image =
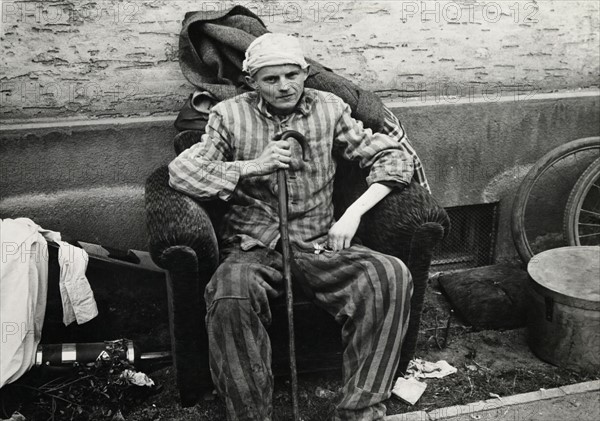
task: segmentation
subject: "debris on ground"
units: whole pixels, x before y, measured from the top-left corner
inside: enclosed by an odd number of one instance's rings
[[[10,418],[0,420],[1,421],[26,421],[26,417],[21,414],[17,411],[15,411]]]
[[[121,373],[120,378],[124,379],[127,383],[138,386],[150,386],[150,387],[155,385],[154,381],[148,377],[145,373],[141,372],[137,372],[131,369],[126,369]]]
[[[392,390],[392,394],[408,404],[413,405],[417,402],[422,395],[426,388],[427,384],[418,380],[415,377],[405,378],[400,377],[397,380]]]
[[[112,421],[125,421],[125,419],[120,410],[117,410],[114,414],[111,420]]]
[[[442,378],[457,372],[457,369],[444,360],[441,360],[435,363],[427,361],[417,358],[418,359],[410,360],[405,377],[413,377],[417,379],[422,378]]]
[[[320,386],[316,388],[315,392],[315,396],[316,396],[323,399],[329,399],[333,398],[336,394],[336,393],[330,390],[322,388]]]

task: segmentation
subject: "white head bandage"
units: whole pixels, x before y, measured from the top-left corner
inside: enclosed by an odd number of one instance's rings
[[[255,39],[249,46],[246,51],[244,60],[242,70],[252,75],[261,68],[267,66],[287,64],[295,64],[305,69],[309,66],[305,59],[299,42],[296,38],[283,34],[271,33],[267,33]]]

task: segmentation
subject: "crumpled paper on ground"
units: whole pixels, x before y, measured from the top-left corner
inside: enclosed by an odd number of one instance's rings
[[[408,404],[413,405],[417,402],[425,390],[427,386],[426,382],[422,382],[413,377],[407,379],[399,377],[396,381],[394,386],[392,390],[392,394]]]
[[[21,414],[17,411],[16,411],[12,414],[11,418],[5,419],[1,419],[0,421],[26,421],[26,417]]]
[[[419,381],[419,379],[428,378],[441,378],[457,372],[456,368],[452,366],[443,359],[435,363],[416,358],[410,361],[404,377],[398,378],[392,391],[393,394],[410,405],[414,405],[419,399],[427,387],[426,383]]]
[[[444,360],[441,360],[435,363],[426,361],[418,358],[410,361],[406,373],[405,378],[409,378],[412,377],[417,379],[424,378],[442,378],[457,372],[457,369]]]
[[[124,379],[129,383],[138,386],[154,386],[155,384],[153,380],[148,377],[145,373],[141,372],[137,372],[129,369],[126,369],[122,372],[120,377]]]

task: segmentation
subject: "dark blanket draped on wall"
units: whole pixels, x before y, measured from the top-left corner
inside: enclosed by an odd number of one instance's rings
[[[235,6],[231,8],[219,11],[199,11],[186,13],[182,26],[179,44],[179,60],[183,74],[197,89],[210,92],[217,100],[224,100],[251,89],[245,84],[242,66],[246,48],[256,37],[269,32],[260,18],[243,6]],[[363,122],[365,127],[378,131],[383,127],[383,105],[379,97],[373,93],[360,88],[353,83],[307,57],[311,69],[304,86],[334,93],[351,106],[353,117]],[[190,107],[189,100],[181,111],[176,124],[177,129],[203,129],[207,117]]]

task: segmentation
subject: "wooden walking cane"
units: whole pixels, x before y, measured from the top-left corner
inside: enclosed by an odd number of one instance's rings
[[[288,321],[289,347],[290,370],[291,384],[292,406],[294,421],[300,421],[298,403],[297,380],[295,346],[293,312],[293,298],[291,272],[291,258],[292,260],[288,228],[288,203],[287,180],[287,172],[283,169],[277,169],[278,193],[278,200],[280,224],[279,224],[281,239],[283,262],[283,274],[286,292],[286,305]],[[284,140],[287,138],[293,138],[298,141],[302,149],[303,161],[307,161],[306,150],[307,152],[306,138],[299,132],[292,130],[287,130],[276,136],[273,140]]]

